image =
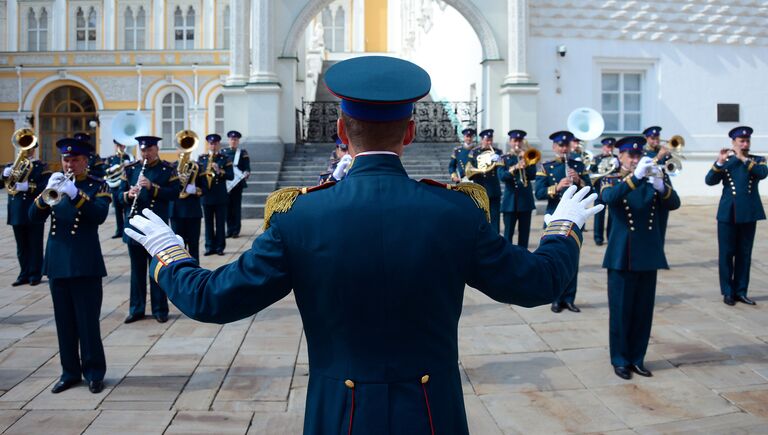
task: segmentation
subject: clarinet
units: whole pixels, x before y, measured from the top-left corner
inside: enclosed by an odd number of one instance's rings
[[[130,210],[129,217],[129,218],[134,216],[137,210],[136,210],[138,203],[138,199],[141,192],[141,187],[138,192],[137,192],[135,196]],[[137,183],[138,185],[138,180],[143,176],[147,162],[147,159],[144,159],[142,165],[139,175],[137,179]]]

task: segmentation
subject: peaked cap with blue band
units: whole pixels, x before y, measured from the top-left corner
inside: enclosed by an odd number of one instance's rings
[[[347,150],[348,147],[347,144],[343,143],[342,139],[336,134],[334,134],[333,133],[332,138],[335,142],[337,147],[341,148],[343,150]]]
[[[490,137],[488,138],[493,138],[494,133],[494,129],[487,129],[480,132],[479,135],[481,138]]]
[[[428,94],[431,88],[431,79],[427,72],[413,63],[392,57],[378,56],[364,56],[343,61],[331,66],[325,74],[325,83],[330,92],[341,100],[341,110],[350,117],[364,121],[383,122],[399,120],[410,117],[413,113],[414,103]]]
[[[662,129],[660,126],[653,126],[646,128],[643,132],[643,136],[648,137],[655,136],[659,136]]]
[[[604,146],[615,146],[617,141],[614,137],[607,137],[601,140],[601,144]]]
[[[742,137],[745,138],[751,138],[753,131],[752,127],[744,126],[740,126],[731,130],[728,134],[731,139],[734,139]]]
[[[232,130],[227,133],[227,137],[230,138],[241,138],[242,136],[242,135],[239,131],[233,130]]]
[[[522,139],[526,137],[527,134],[528,133],[522,130],[511,130],[507,133],[511,140],[512,139]]]
[[[466,129],[462,130],[462,135],[467,136],[475,136],[477,132],[476,131],[474,128],[464,128]]]
[[[642,154],[644,147],[646,143],[646,139],[641,136],[628,136],[620,139],[616,142],[616,146],[619,150],[619,152],[630,152],[630,154]]]
[[[206,137],[206,141],[210,143],[216,142],[220,142],[222,138],[221,137],[219,134],[214,133],[212,134],[208,134]]]
[[[153,146],[157,146],[159,141],[163,138],[152,136],[139,136],[134,138],[138,143],[140,149],[144,149]]]
[[[56,142],[56,145],[60,152],[62,157],[69,157],[81,155],[88,155],[92,153],[93,149],[89,142],[84,141],[74,138],[63,138]]]
[[[574,139],[574,134],[569,131],[559,131],[549,135],[549,139],[556,143],[568,143]]]

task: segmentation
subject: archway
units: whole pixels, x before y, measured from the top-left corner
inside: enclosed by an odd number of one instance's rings
[[[76,86],[65,85],[56,88],[46,95],[39,109],[39,124],[38,133],[40,137],[40,159],[49,163],[59,162],[58,153],[55,148],[56,141],[65,137],[71,137],[77,132],[88,132],[92,138],[92,146],[95,146],[96,136],[96,128],[89,126],[89,121],[96,119],[97,111],[94,101],[84,89]]]

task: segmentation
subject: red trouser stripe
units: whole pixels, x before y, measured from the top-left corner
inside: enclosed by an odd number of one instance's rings
[[[426,404],[427,408],[428,415],[431,432],[432,435],[436,434],[435,433],[429,402],[428,395],[427,393],[425,384],[422,383],[422,387]]]
[[[355,393],[354,389],[352,389],[351,394],[352,395],[351,402],[350,416],[349,420],[348,435],[352,435],[352,426],[354,410]]]

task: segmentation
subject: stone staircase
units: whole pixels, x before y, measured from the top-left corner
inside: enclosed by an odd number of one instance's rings
[[[281,162],[259,162],[252,158],[251,161],[251,174],[247,182],[249,187],[243,192],[242,207],[242,217],[246,219],[257,218],[262,218],[264,214],[264,204],[268,195],[276,189],[277,181],[281,168]]]

